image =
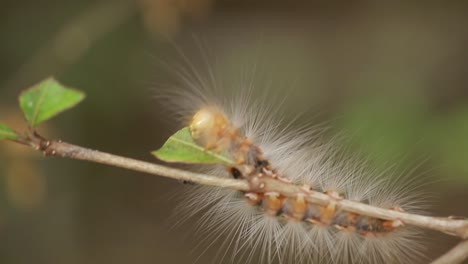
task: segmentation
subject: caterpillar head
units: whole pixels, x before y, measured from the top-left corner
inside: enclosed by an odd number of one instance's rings
[[[194,115],[189,126],[190,132],[192,137],[196,143],[208,149],[212,148],[217,147],[218,142],[225,136],[226,132],[230,125],[228,120],[225,116],[223,112],[218,109],[214,107],[207,107],[201,109],[197,112]]]

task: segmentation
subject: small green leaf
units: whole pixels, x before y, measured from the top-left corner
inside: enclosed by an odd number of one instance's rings
[[[0,139],[6,139],[13,140],[17,139],[18,136],[17,135],[14,131],[14,130],[4,124],[0,123]]]
[[[49,78],[21,93],[19,100],[20,106],[30,126],[35,127],[40,123],[53,117],[61,112],[74,106],[82,100],[83,100],[85,96],[82,92],[72,89],[66,88],[54,79],[53,78]]]
[[[161,160],[168,162],[194,163],[199,164],[234,164],[233,160],[225,153],[217,153],[207,150],[195,143],[191,135],[188,127],[185,127],[170,137],[160,149],[151,153]]]

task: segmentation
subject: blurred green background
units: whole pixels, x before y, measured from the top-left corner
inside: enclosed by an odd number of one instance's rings
[[[272,87],[268,91],[274,96],[290,94],[285,104],[292,113],[307,108],[306,116],[316,116],[317,122],[328,121],[333,130],[350,134],[351,146],[373,158],[377,164],[399,163],[403,167],[412,167],[422,162],[415,175],[422,174],[429,184],[426,191],[432,196],[430,213],[436,215],[468,215],[468,51],[468,4],[462,2],[416,1],[408,4],[403,1],[303,1],[127,0],[101,1],[3,0],[0,9],[0,120],[20,130],[26,126],[16,104],[19,91],[53,74],[65,85],[82,89],[87,93],[87,99],[78,107],[56,118],[39,129],[43,134],[100,150],[154,162],[148,152],[159,147],[181,124],[174,122],[154,98],[162,84],[176,78],[161,62],[180,62],[177,46],[198,65],[202,49],[216,57],[220,79],[234,84],[244,69],[253,74],[252,63],[258,63],[260,72],[255,85]],[[0,263],[193,263],[200,253],[192,251],[200,239],[189,225],[172,230],[171,216],[181,184],[174,181],[95,164],[59,159],[45,159],[37,153],[8,142],[0,142]],[[430,232],[426,256],[431,259],[441,254],[457,242],[455,238]],[[216,247],[200,258],[197,263],[208,263],[216,252]]]

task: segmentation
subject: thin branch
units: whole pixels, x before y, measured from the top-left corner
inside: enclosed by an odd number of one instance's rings
[[[347,211],[376,218],[388,220],[400,220],[405,224],[438,231],[460,237],[464,239],[468,239],[468,220],[426,216],[414,214],[376,207],[361,203],[344,199],[340,200],[323,193],[314,191],[307,191],[296,185],[265,177],[259,178],[257,184],[253,185],[249,181],[217,177],[210,175],[196,173],[119,156],[85,148],[60,141],[49,141],[36,134],[31,136],[28,145],[43,152],[47,156],[55,156],[88,161],[105,164],[113,166],[174,179],[188,181],[199,184],[233,189],[243,191],[276,191],[287,197],[291,197],[296,196],[299,192],[305,194],[306,199],[311,203],[322,205],[327,205],[333,202],[341,209]]]
[[[433,264],[456,264],[461,263],[468,258],[468,240],[464,240],[457,245],[446,253],[437,259],[430,263]]]
[[[47,156],[55,156],[80,160],[84,160],[108,165],[160,176],[178,180],[194,182],[199,184],[246,191],[250,189],[247,182],[232,179],[220,178],[213,176],[186,171],[152,163],[146,162],[89,149],[74,145],[59,141],[52,141],[42,140],[38,142],[33,142],[31,146],[38,150],[40,150]]]
[[[432,263],[433,264],[454,264],[463,262],[468,256],[468,224],[468,220],[426,216],[407,213],[395,210],[385,209],[353,201],[338,198],[319,192],[307,190],[294,184],[289,183],[267,177],[256,177],[255,181],[239,180],[213,176],[177,169],[102,152],[74,145],[60,141],[50,141],[34,133],[26,137],[21,137],[14,142],[26,145],[43,152],[44,156],[54,156],[94,162],[165,177],[178,180],[188,181],[199,184],[226,188],[243,191],[273,191],[278,192],[287,197],[295,197],[300,193],[304,194],[307,200],[311,203],[322,205],[336,204],[339,209],[371,217],[388,220],[398,220],[405,224],[438,231],[466,239]]]

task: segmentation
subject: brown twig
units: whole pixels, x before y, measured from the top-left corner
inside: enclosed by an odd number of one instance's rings
[[[16,141],[19,143],[25,144],[37,150],[42,151],[44,155],[61,157],[94,162],[165,177],[179,180],[188,181],[199,184],[227,188],[244,191],[252,191],[252,185],[245,180],[229,179],[172,168],[165,166],[110,154],[74,145],[60,141],[50,141],[43,138],[36,134],[32,134],[28,140]],[[262,178],[262,188],[265,190],[278,192],[285,196],[291,197],[304,192],[308,201],[315,204],[326,205],[333,201],[340,209],[372,217],[389,220],[400,220],[405,224],[438,231],[457,236],[463,239],[468,239],[468,220],[426,216],[376,207],[358,202],[343,199],[339,200],[321,192],[311,191],[306,191],[302,188],[296,185],[268,178]],[[461,262],[468,257],[468,242],[465,240],[433,263],[457,263]]]
[[[41,140],[32,144],[35,149],[42,151],[47,156],[55,156],[74,159],[83,160],[119,167],[141,172],[151,174],[167,177],[173,179],[194,182],[200,184],[247,191],[249,187],[246,182],[232,179],[220,178],[208,175],[191,172],[151,163],[123,157],[85,148],[59,141],[51,141]]]
[[[245,191],[251,191],[251,187],[247,181],[218,177],[210,175],[196,173],[147,162],[136,160],[85,148],[59,141],[49,141],[35,135],[30,145],[36,149],[41,151],[47,156],[55,156],[95,162],[161,176],[179,180],[189,181],[194,183],[219,187]],[[464,239],[468,239],[468,220],[435,217],[419,215],[376,207],[358,202],[347,200],[335,201],[342,210],[353,212],[364,215],[389,220],[399,220],[406,224],[434,230],[458,236]],[[305,192],[302,188],[296,185],[283,182],[268,178],[265,178],[261,180],[264,184],[263,189],[270,191],[275,191],[289,197],[294,196],[298,193]],[[326,194],[314,191],[307,192],[307,200],[314,204],[326,205],[330,203],[333,198]]]

